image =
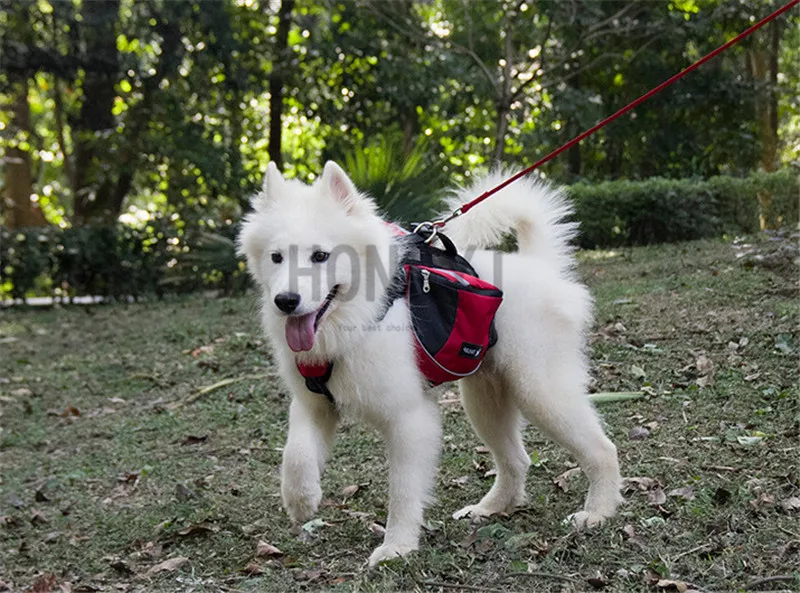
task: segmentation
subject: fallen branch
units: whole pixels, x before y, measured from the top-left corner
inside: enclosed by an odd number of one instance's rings
[[[130,379],[137,379],[149,381],[153,383],[156,387],[164,388],[165,386],[163,382],[156,376],[144,373],[135,373],[130,376]]]
[[[640,391],[633,392],[603,392],[591,394],[589,396],[590,401],[594,403],[611,403],[630,400],[640,399],[644,397],[644,393]]]
[[[788,535],[792,536],[799,544],[800,542],[800,535],[791,531],[787,529],[782,526],[778,526],[780,530],[787,534]]]
[[[749,583],[742,588],[745,590],[753,590],[758,588],[763,585],[772,583],[777,582],[783,582],[794,581],[797,577],[794,575],[775,575],[777,576],[766,577],[758,579]]]
[[[176,402],[167,406],[168,409],[176,409],[195,402],[207,394],[222,388],[239,382],[272,378],[273,374],[261,374],[257,375],[247,375],[239,377],[225,379],[214,384],[204,387]]]
[[[677,555],[673,558],[671,560],[673,563],[679,559],[694,553],[708,550],[712,548],[711,544],[703,544],[687,551],[685,551]]]
[[[504,576],[511,577],[521,576],[528,577],[534,577],[558,579],[574,583],[581,583],[581,580],[565,575],[536,571],[529,572],[516,572],[508,573]]]
[[[738,468],[733,467],[729,466],[713,465],[705,465],[700,467],[705,470],[724,471],[733,472],[738,471]]]
[[[429,581],[418,581],[418,584],[430,587],[436,587],[448,589],[456,589],[472,591],[476,591],[494,593],[506,593],[505,591],[481,586],[452,583]]]

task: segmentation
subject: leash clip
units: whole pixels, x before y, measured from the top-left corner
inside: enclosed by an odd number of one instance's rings
[[[458,207],[446,217],[442,219],[433,222],[432,225],[437,228],[443,228],[447,223],[456,218],[462,215],[463,212],[462,207]]]

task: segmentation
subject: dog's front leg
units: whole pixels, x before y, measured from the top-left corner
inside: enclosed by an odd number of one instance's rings
[[[374,566],[382,561],[404,555],[418,548],[424,509],[431,498],[438,465],[441,431],[438,408],[435,402],[419,394],[420,398],[388,420],[381,428],[387,443],[387,452],[389,467],[389,509],[384,543],[373,551],[368,564]]]
[[[334,437],[338,419],[338,412],[322,395],[301,393],[294,396],[290,408],[288,437],[284,450],[281,471],[281,490],[283,505],[292,520],[295,524],[304,523],[314,516],[322,497],[320,478]]]

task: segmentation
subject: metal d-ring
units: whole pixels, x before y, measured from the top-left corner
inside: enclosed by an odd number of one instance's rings
[[[426,232],[430,232],[430,235],[423,241],[427,244],[430,244],[435,238],[438,233],[438,227],[437,223],[440,221],[429,222],[431,221],[427,221],[417,225],[413,231],[415,234],[422,230]]]
[[[459,207],[446,217],[432,222],[428,221],[418,224],[413,232],[416,233],[422,229],[430,229],[430,235],[424,242],[429,245],[436,237],[440,229],[444,227],[449,222],[455,218],[461,216],[463,212],[462,207]]]

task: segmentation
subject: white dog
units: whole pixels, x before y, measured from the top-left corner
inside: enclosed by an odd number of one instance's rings
[[[392,270],[396,240],[371,199],[358,191],[344,171],[331,161],[313,186],[285,179],[271,162],[261,192],[253,198],[254,211],[247,216],[238,243],[262,292],[262,321],[283,378],[292,391],[288,437],[283,455],[281,488],[283,504],[293,522],[301,524],[314,516],[322,497],[320,478],[341,416],[364,420],[386,439],[389,470],[389,505],[385,541],[370,555],[370,565],[417,550],[425,505],[431,500],[438,465],[441,431],[438,406],[416,364],[407,304],[403,298],[395,300],[382,320],[378,322],[392,272],[369,275],[371,269]],[[613,516],[621,499],[617,450],[605,434],[586,393],[587,369],[585,336],[591,320],[592,297],[573,275],[570,243],[577,226],[562,219],[572,211],[560,192],[523,178],[446,226],[445,232],[462,249],[495,247],[507,232],[516,231],[519,251],[500,257],[493,251],[474,251],[469,259],[481,277],[502,287],[505,299],[494,319],[499,338],[475,374],[460,381],[461,400],[476,431],[492,453],[497,471],[496,482],[480,502],[455,512],[454,517],[481,518],[524,504],[526,473],[530,463],[520,434],[524,418],[575,455],[591,483],[583,509],[570,517],[577,528],[596,525]],[[296,364],[335,361],[328,385],[336,404],[308,390]],[[457,207],[503,180],[498,171],[455,193],[450,206]]]

